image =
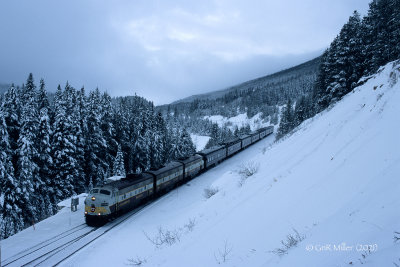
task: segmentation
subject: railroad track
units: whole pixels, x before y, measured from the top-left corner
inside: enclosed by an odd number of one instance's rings
[[[24,258],[38,251],[42,250],[51,245],[63,239],[67,239],[67,238],[75,233],[84,229],[89,228],[86,224],[81,224],[74,227],[52,237],[33,246],[23,250],[13,255],[2,261],[1,262],[1,266],[7,266]]]
[[[55,266],[59,265],[84,248],[106,234],[110,231],[124,222],[140,211],[154,202],[155,201],[151,201],[146,204],[137,208],[130,212],[121,216],[101,227],[90,227],[85,224],[79,225],[49,239],[14,255],[1,262],[1,266],[5,267],[6,266],[10,267],[15,266]]]

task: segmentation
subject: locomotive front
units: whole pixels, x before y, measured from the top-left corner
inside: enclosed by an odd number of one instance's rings
[[[105,186],[100,188],[93,188],[88,195],[85,200],[85,220],[88,225],[97,223],[104,222],[115,212],[116,203],[115,202],[115,193],[112,187]]]

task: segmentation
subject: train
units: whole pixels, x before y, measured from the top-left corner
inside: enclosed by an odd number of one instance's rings
[[[104,223],[143,204],[151,199],[156,198],[170,191],[180,185],[187,182],[202,173],[215,166],[226,159],[236,154],[269,135],[273,133],[274,126],[267,126],[259,129],[247,135],[232,139],[211,148],[206,149],[196,153],[188,157],[171,162],[157,170],[150,170],[137,174],[127,174],[125,178],[109,182],[100,187],[93,188],[89,193],[84,202],[85,206],[85,220],[86,224],[92,226]]]

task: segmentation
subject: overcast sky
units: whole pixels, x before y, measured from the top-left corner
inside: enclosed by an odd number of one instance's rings
[[[88,0],[57,1],[53,0],[0,0],[0,82],[20,84],[26,80],[28,73],[32,72],[37,83],[41,77],[45,79],[48,91],[54,91],[60,82],[63,86],[67,80],[78,89],[83,85],[88,91],[98,87],[114,96],[138,94],[158,104],[163,104],[188,96],[220,89],[301,63],[318,55],[329,45],[353,11],[358,10],[363,16],[367,12],[369,0],[206,0],[197,1],[177,0],[118,0],[114,1]]]

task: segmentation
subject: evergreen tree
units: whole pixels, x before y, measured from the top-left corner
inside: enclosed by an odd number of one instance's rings
[[[239,137],[239,128],[236,126],[235,126],[233,135],[236,137]]]
[[[306,103],[305,96],[302,96],[296,103],[295,109],[294,112],[294,127],[298,126],[300,123],[306,119]]]
[[[51,155],[51,150],[50,137],[51,135],[50,120],[48,113],[49,105],[44,81],[41,78],[40,86],[37,98],[38,98],[39,124],[37,139],[38,145],[38,160],[39,176],[44,184],[39,188],[38,193],[44,201],[39,202],[40,215],[40,219],[53,215],[55,208],[56,203],[52,203],[50,199],[54,199],[54,189],[52,186],[52,174],[51,170],[53,163]]]
[[[102,132],[102,135],[106,143],[105,149],[101,153],[102,157],[105,161],[106,165],[105,169],[106,171],[107,177],[109,177],[111,173],[111,167],[114,159],[113,155],[117,154],[118,144],[116,138],[115,129],[113,123],[113,111],[111,101],[111,97],[105,92],[101,97],[101,123],[100,127]]]
[[[56,203],[74,194],[74,187],[73,185],[76,171],[77,163],[74,157],[75,147],[73,137],[71,133],[71,128],[70,121],[66,113],[67,108],[61,87],[59,85],[55,97],[55,119],[53,129],[54,132],[53,137],[53,142],[52,151],[54,164],[53,165],[54,170],[53,185],[55,192],[54,198],[52,202]]]
[[[180,141],[181,153],[180,157],[187,157],[193,155],[196,151],[195,147],[191,138],[189,134],[185,128],[183,128],[180,134],[180,138],[179,139]]]
[[[173,130],[171,149],[170,154],[171,154],[170,159],[172,160],[176,160],[180,158],[181,158],[182,153],[181,149],[183,148],[180,145],[180,132],[178,128],[176,128],[174,132]]]
[[[156,118],[155,121],[154,141],[156,154],[155,155],[155,162],[154,167],[157,168],[166,163],[168,159],[168,138],[169,140],[167,127],[161,113],[158,113]]]
[[[33,75],[30,74],[21,96],[24,101],[22,106],[21,121],[21,129],[18,141],[18,177],[23,195],[20,206],[24,212],[25,223],[30,224],[38,221],[39,216],[37,208],[42,200],[41,196],[37,193],[43,185],[43,182],[39,176],[39,171],[37,163],[38,159],[37,143],[38,129],[39,124],[38,119],[37,105],[35,96],[36,92],[35,91],[36,87],[33,80]]]
[[[21,202],[24,197],[18,181],[14,176],[14,169],[11,160],[10,154],[11,150],[7,128],[5,121],[5,115],[1,109],[0,111],[0,218],[0,239],[4,239],[20,231],[24,228],[24,217],[20,206]]]
[[[90,92],[89,97],[87,121],[87,144],[85,154],[86,162],[87,160],[86,176],[90,181],[90,178],[95,185],[102,184],[104,177],[98,177],[99,174],[104,175],[106,172],[108,166],[104,158],[102,158],[102,153],[107,149],[105,140],[102,134],[101,127],[101,117],[102,113],[100,109],[101,107],[101,98],[100,93],[97,88],[94,92]]]
[[[87,178],[85,169],[86,165],[85,157],[85,153],[87,145],[87,141],[88,136],[87,129],[87,101],[84,87],[82,87],[80,91],[77,92],[76,97],[76,103],[74,106],[74,121],[78,124],[75,125],[76,141],[76,159],[78,168],[77,169],[77,180],[78,180],[75,184],[75,190],[78,192],[84,192],[87,187],[89,182]]]
[[[292,107],[292,103],[290,99],[291,98],[289,98],[285,108],[284,108],[282,112],[282,116],[279,127],[278,131],[277,136],[278,139],[285,135],[286,134],[294,128],[294,117]]]
[[[220,130],[217,123],[213,123],[212,126],[210,133],[210,138],[205,147],[206,149],[218,145],[220,138]]]
[[[15,87],[13,83],[5,94],[4,99],[2,105],[2,110],[3,110],[9,136],[9,140],[11,153],[11,159],[13,166],[15,172],[18,173],[18,142],[20,131],[21,104],[20,102],[18,90]]]
[[[113,168],[113,175],[116,176],[121,176],[126,177],[126,174],[124,164],[124,158],[123,153],[121,147],[121,145],[118,145],[118,149],[117,154],[114,161]]]

